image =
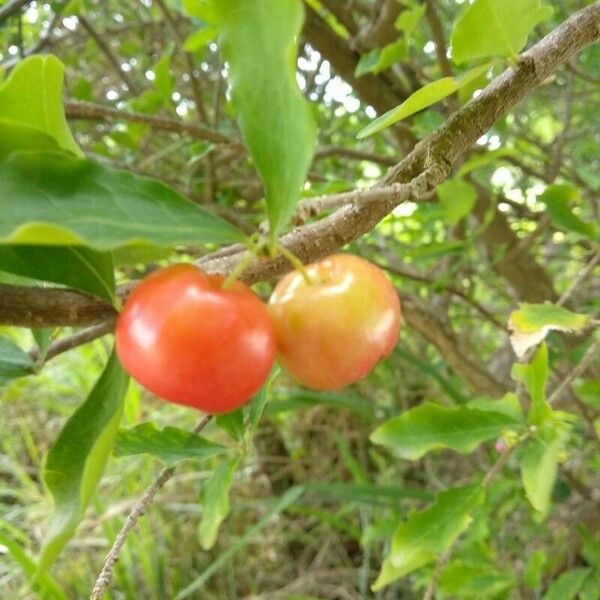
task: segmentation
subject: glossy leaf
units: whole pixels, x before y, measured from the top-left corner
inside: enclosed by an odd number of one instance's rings
[[[526,495],[533,508],[545,516],[548,512],[550,507],[552,492],[556,479],[558,468],[558,455],[562,447],[561,438],[557,432],[547,429],[528,442],[522,449],[520,455],[521,476]]]
[[[471,512],[484,501],[484,490],[475,484],[463,487],[451,489],[440,493],[433,504],[424,510],[412,512],[405,522],[400,523],[393,534],[391,551],[384,561],[380,575],[372,587],[373,591],[377,591],[418,568],[436,560],[436,558],[451,546],[461,533],[467,529],[472,520]]]
[[[242,234],[231,225],[198,207],[162,183],[127,172],[107,168],[88,160],[57,152],[22,152],[12,154],[0,164],[0,242],[42,245],[87,245],[98,250],[107,250],[134,243],[150,243],[161,246],[190,243],[224,243],[242,239]]]
[[[575,600],[577,595],[587,579],[590,575],[592,570],[588,568],[581,567],[572,569],[561,574],[560,577],[551,583],[543,597],[543,600]]]
[[[412,460],[416,460],[432,450],[450,448],[461,453],[469,453],[481,443],[498,437],[504,429],[518,427],[518,422],[506,414],[499,412],[490,412],[464,406],[450,408],[431,403],[425,403],[387,421],[374,431],[370,438],[372,442],[383,445],[402,458]]]
[[[590,318],[586,315],[574,313],[560,306],[549,304],[532,304],[522,303],[518,310],[511,313],[508,323],[511,332],[511,343],[518,357],[522,357],[528,349],[543,341],[548,333],[554,330],[568,332],[582,332],[590,323]]]
[[[446,77],[430,83],[424,86],[415,92],[405,101],[400,105],[377,118],[359,132],[357,138],[362,139],[391,126],[397,122],[442,100],[465,86],[488,70],[491,65],[487,64],[474,68],[458,78]]]
[[[227,451],[226,447],[210,441],[203,437],[191,431],[169,426],[159,429],[152,423],[143,423],[129,429],[121,429],[118,433],[115,441],[114,456],[119,457],[142,454],[148,454],[167,464],[172,465],[186,459],[204,460]]]
[[[229,491],[233,481],[233,477],[241,459],[237,457],[228,460],[220,464],[206,481],[202,484],[201,494],[203,511],[201,520],[198,527],[198,534],[201,546],[205,551],[213,547],[216,541],[219,527],[230,511]]]
[[[86,400],[68,420],[48,453],[44,464],[43,479],[46,487],[52,498],[54,506],[46,534],[39,563],[39,572],[44,572],[56,559],[63,548],[74,533],[101,477],[112,448],[123,410],[123,400],[128,384],[128,380],[113,351],[104,370]]]
[[[312,159],[316,137],[316,127],[309,106],[300,93],[295,80],[295,58],[297,41],[303,22],[303,6],[301,0],[246,0],[242,3],[237,0],[212,0],[217,13],[223,54],[229,64],[232,100],[244,139],[265,187],[267,207],[272,237],[277,236],[293,214]]]
[[[112,301],[115,297],[115,284],[113,266],[110,253],[97,252],[82,246],[41,246],[19,245],[0,245],[0,270],[42,281],[57,283]]]
[[[29,354],[25,352],[11,340],[4,337],[0,337],[0,385],[6,384],[13,379],[32,374],[34,371],[35,363]]]
[[[531,398],[531,404],[528,416],[528,420],[531,425],[539,426],[549,419],[552,415],[552,410],[546,399],[546,387],[549,375],[548,354],[547,346],[544,342],[538,349],[530,363],[526,364],[515,364],[513,367],[513,377],[518,380],[523,382]]]
[[[513,57],[525,46],[529,34],[537,24],[552,16],[553,9],[549,6],[541,4],[540,0],[475,0],[459,18],[454,27],[451,40],[453,60],[458,63],[462,63],[488,57]]]
[[[79,155],[82,153],[72,136],[67,124],[62,103],[62,87],[64,67],[58,59],[51,55],[34,55],[19,62],[8,78],[0,87],[0,118],[33,127],[53,137],[62,148]]]

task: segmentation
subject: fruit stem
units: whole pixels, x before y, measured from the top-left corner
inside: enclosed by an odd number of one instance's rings
[[[304,265],[299,258],[286,248],[282,245],[278,245],[278,250],[302,276],[307,284],[308,285],[312,285],[313,281],[306,270]]]
[[[225,290],[229,289],[233,284],[243,273],[253,259],[257,256],[266,243],[262,240],[257,242],[248,238],[247,243],[248,250],[246,254],[228,275],[224,281],[221,287]]]

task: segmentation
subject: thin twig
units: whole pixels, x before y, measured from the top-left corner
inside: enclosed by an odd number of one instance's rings
[[[125,542],[128,534],[136,525],[139,519],[149,507],[158,491],[171,479],[176,470],[176,466],[172,466],[164,468],[153,482],[136,502],[128,515],[107,556],[103,567],[98,577],[90,596],[90,600],[101,600],[111,581],[114,567]],[[194,433],[198,433],[212,420],[212,415],[205,415],[200,421],[194,429]]]
[[[582,282],[588,277],[595,267],[600,261],[600,250],[598,250],[587,265],[584,267],[570,287],[562,294],[556,304],[560,306],[564,305],[571,297]]]

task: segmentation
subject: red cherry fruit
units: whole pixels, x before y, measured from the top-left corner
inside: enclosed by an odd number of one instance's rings
[[[333,390],[357,381],[369,373],[379,360],[388,355],[395,346],[400,331],[400,303],[396,291],[381,269],[361,258],[347,254],[338,254],[309,265],[305,269],[312,283],[308,284],[298,271],[289,273],[277,284],[268,304],[276,331],[278,355],[282,366],[301,383],[310,388],[322,390]]]
[[[275,354],[275,341],[273,328],[266,306],[244,283],[236,282],[226,289],[222,288],[224,277],[208,275],[191,265],[175,265],[155,272],[141,282],[130,295],[118,320],[116,330],[116,350],[125,370],[148,390],[169,401],[193,407],[210,414],[226,413],[246,403],[260,388],[271,370]]]

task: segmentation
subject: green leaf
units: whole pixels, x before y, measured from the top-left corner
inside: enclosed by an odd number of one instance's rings
[[[440,576],[439,585],[442,594],[462,599],[473,598],[479,599],[484,598],[495,598],[502,592],[516,585],[516,576],[514,571],[500,572],[491,564],[486,562],[472,563],[458,560],[449,563]]]
[[[209,43],[215,39],[218,33],[218,29],[208,26],[200,29],[194,32],[187,37],[184,43],[184,51],[193,53],[202,51]]]
[[[187,14],[208,23],[214,23],[217,19],[217,11],[218,9],[214,4],[213,0],[183,0],[182,4],[184,9]]]
[[[581,554],[589,565],[599,570],[600,570],[600,532],[595,531],[595,537],[583,523],[579,523],[577,528],[581,542]]]
[[[419,4],[411,8],[406,8],[402,10],[394,23],[394,27],[399,31],[403,33],[405,37],[411,36],[425,14],[427,8],[427,4]]]
[[[27,125],[18,123],[4,119],[0,116],[0,161],[5,159],[9,155],[14,152],[25,150],[29,151],[40,150],[61,150],[55,139],[46,133]]]
[[[546,552],[542,549],[538,549],[533,552],[528,561],[523,572],[523,581],[530,589],[537,589],[541,585],[544,566],[547,564],[547,557]]]
[[[553,412],[546,398],[546,387],[549,375],[548,356],[548,350],[546,344],[542,343],[529,364],[515,364],[513,367],[513,378],[523,383],[531,398],[531,404],[528,416],[528,422],[532,425],[539,426],[552,417]]]
[[[34,372],[35,363],[29,354],[25,352],[9,339],[4,337],[0,337],[0,385],[7,384],[10,380],[29,375]]]
[[[511,392],[510,392],[500,399],[492,399],[482,398],[473,400],[468,403],[468,407],[484,411],[503,413],[517,422],[522,422],[523,418],[523,411],[517,395]]]
[[[46,457],[43,470],[44,483],[52,498],[54,506],[46,534],[39,563],[39,571],[44,572],[50,567],[73,534],[99,481],[111,451],[123,410],[123,400],[128,384],[128,379],[113,351],[103,372],[84,403],[69,418]]]
[[[13,154],[0,163],[0,242],[34,245],[87,245],[98,250],[107,250],[134,243],[150,243],[160,246],[193,243],[220,243],[243,240],[243,234],[229,224],[192,203],[162,183],[127,172],[107,168],[88,160],[57,152],[20,152]]]
[[[272,239],[277,236],[293,214],[312,159],[316,137],[316,127],[309,106],[300,93],[295,80],[295,58],[297,41],[303,22],[303,3],[299,0],[246,0],[242,3],[237,0],[213,0],[214,10],[218,12],[218,22],[221,38],[223,55],[229,63],[232,100],[244,139],[265,186],[267,207]]]
[[[418,459],[433,449],[450,448],[464,454],[471,452],[482,442],[496,438],[507,428],[516,428],[520,423],[502,412],[490,412],[464,406],[446,408],[432,403],[425,403],[385,422],[370,435],[371,441],[385,446],[402,458],[412,460]]]
[[[525,46],[529,34],[537,24],[549,18],[554,11],[550,6],[542,5],[540,0],[475,0],[458,19],[454,27],[451,39],[453,60],[458,64],[482,58],[497,57],[514,57]]]
[[[556,226],[563,230],[574,232],[590,239],[598,239],[598,228],[593,223],[585,222],[575,214],[573,208],[581,203],[581,195],[578,189],[569,185],[561,185],[556,184],[549,185],[546,189],[539,197],[546,205],[546,209],[549,215]]]
[[[364,128],[358,133],[357,138],[362,139],[391,126],[397,122],[438,102],[467,85],[490,68],[490,63],[473,68],[459,78],[446,77],[430,83],[424,86],[415,92],[399,106],[385,113],[371,122],[368,126]]]
[[[157,92],[162,96],[165,101],[170,101],[174,88],[174,84],[173,77],[171,73],[171,62],[175,46],[171,43],[156,64],[152,67],[155,77],[153,84]]]
[[[386,557],[380,575],[372,587],[374,592],[380,589],[420,567],[436,560],[436,558],[450,547],[462,532],[466,530],[472,521],[471,512],[484,501],[484,490],[476,484],[444,491],[439,494],[433,504],[424,510],[410,513],[407,520],[399,524],[394,533],[390,554]]]
[[[518,357],[523,357],[527,350],[542,341],[550,331],[556,330],[567,332],[582,332],[590,323],[590,318],[585,315],[574,313],[560,306],[549,304],[532,304],[522,303],[517,311],[512,312],[509,318],[508,325],[511,330],[511,343]]]
[[[458,223],[463,218],[467,216],[471,213],[477,198],[477,193],[475,187],[471,184],[461,179],[455,178],[446,181],[436,187],[436,191],[440,205],[445,213],[445,221],[452,224]]]
[[[53,328],[32,328],[31,331],[36,343],[39,355],[39,359],[43,362],[45,359],[47,351],[51,343],[54,330]]]
[[[244,436],[244,413],[242,407],[233,411],[224,414],[218,415],[215,418],[216,424],[235,440],[238,441],[242,440]]]
[[[43,600],[69,600],[66,594],[50,574],[45,573],[39,577],[36,577],[37,566],[34,560],[24,548],[17,542],[0,530],[0,545],[4,546],[11,557],[19,566],[30,583],[35,590],[39,590],[40,596]]]
[[[27,277],[60,284],[89,293],[108,300],[112,302],[115,298],[115,284],[112,260],[110,253],[97,252],[81,246],[50,246],[4,245],[0,244],[0,270]]]
[[[589,568],[576,568],[565,572],[557,579],[551,583],[543,597],[543,600],[575,600],[576,597],[592,570]]]
[[[521,449],[520,456],[521,476],[527,498],[535,510],[545,516],[550,508],[552,492],[555,482],[558,469],[558,455],[562,447],[562,440],[559,433],[550,429],[545,429],[540,431],[536,437],[532,439]]]
[[[233,477],[241,459],[237,457],[221,463],[208,479],[203,483],[201,494],[203,511],[201,520],[198,527],[198,534],[201,546],[205,551],[213,547],[216,541],[219,527],[230,512],[229,491],[233,481]]]
[[[74,140],[66,122],[62,100],[63,64],[53,55],[34,55],[19,62],[8,78],[0,88],[0,118],[29,126],[46,133],[55,139],[61,148],[82,156],[81,151]]]
[[[372,484],[364,484],[341,482],[324,483],[320,482],[307,482],[304,486],[307,493],[327,501],[331,501],[347,503],[355,503],[376,506],[398,506],[400,499],[411,498],[422,500],[431,500],[432,496],[427,491],[415,488],[402,486],[384,486]]]
[[[114,453],[116,457],[121,457],[142,454],[148,454],[169,465],[173,465],[182,460],[189,459],[204,460],[228,451],[227,447],[213,442],[193,432],[170,426],[159,429],[152,423],[143,423],[132,428],[119,430],[115,442]]]
[[[251,436],[255,432],[257,428],[270,396],[272,384],[279,374],[280,372],[280,368],[276,366],[273,369],[264,385],[254,397],[249,405],[248,418],[248,431]]]
[[[389,68],[394,64],[407,58],[408,54],[407,42],[403,37],[396,41],[387,45],[382,48],[375,49],[361,56],[355,70],[355,77],[359,77],[368,73],[377,74]]]

